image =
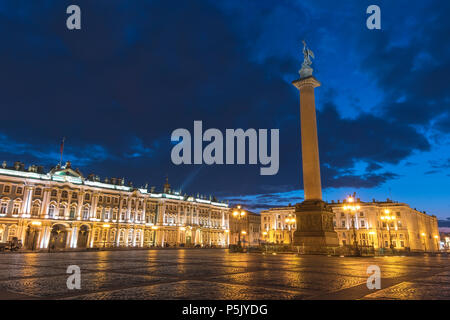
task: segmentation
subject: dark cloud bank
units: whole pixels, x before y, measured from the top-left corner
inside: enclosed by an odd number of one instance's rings
[[[301,189],[299,110],[298,91],[284,79],[295,79],[301,63],[283,54],[258,61],[251,51],[252,41],[258,38],[258,24],[264,24],[264,14],[252,18],[253,33],[241,32],[233,21],[237,18],[206,1],[184,1],[174,6],[168,1],[79,1],[83,14],[83,29],[77,33],[64,29],[66,1],[48,1],[46,5],[30,2],[20,4],[9,1],[1,6],[0,33],[3,40],[0,52],[0,67],[4,76],[0,78],[0,103],[9,118],[1,123],[0,156],[8,161],[19,160],[54,165],[57,160],[60,137],[66,136],[66,154],[84,173],[95,172],[103,176],[125,176],[137,185],[145,183],[160,186],[167,173],[174,188],[182,187],[185,191],[223,196],[274,193]],[[450,32],[450,23],[445,16],[446,12],[431,2],[427,9],[434,18],[434,23],[418,24],[412,44],[397,47],[388,32],[370,33],[364,30],[356,30],[353,36],[361,40],[354,49],[362,64],[354,66],[367,73],[386,95],[376,114],[362,112],[352,119],[341,116],[332,95],[319,103],[318,118],[323,187],[373,188],[399,176],[383,168],[387,164],[397,164],[417,151],[428,151],[432,146],[423,129],[450,132],[448,77],[450,73],[449,42],[441,43]],[[259,166],[174,166],[170,160],[170,133],[177,128],[192,129],[194,120],[202,120],[205,128],[280,128],[280,170],[277,176],[259,176]],[[367,165],[365,172],[354,170],[355,164],[362,161]],[[430,57],[434,63],[425,66],[419,62]],[[277,204],[282,200],[273,198],[268,201]]]

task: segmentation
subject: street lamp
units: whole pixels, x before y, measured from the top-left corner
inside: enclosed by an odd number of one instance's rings
[[[238,219],[239,228],[238,235],[238,247],[241,247],[241,237],[240,239],[241,231],[241,224],[240,220],[245,216],[246,212],[244,210],[238,211],[240,210],[234,210],[233,212],[233,216]],[[240,209],[241,207],[242,206],[238,205],[237,208]]]
[[[436,240],[436,248],[438,252],[440,250],[439,245],[439,240],[438,242],[439,236],[438,235],[434,235],[434,237]]]
[[[376,233],[377,232],[372,231],[368,233],[370,234],[369,235],[373,236],[372,237],[372,245],[374,249],[374,237]]]
[[[354,218],[352,218],[352,227],[353,231],[354,245],[357,255],[360,255],[357,239],[356,231],[357,213],[359,209],[360,211],[360,206],[354,204],[353,205],[354,201],[353,197],[349,196],[347,199],[347,203],[351,203],[350,204],[344,205],[343,208],[344,211],[350,211],[350,214],[354,213]]]
[[[296,223],[296,219],[292,217],[289,214],[289,217],[285,219],[285,221],[288,226],[290,241],[291,249],[293,246],[293,234],[292,234],[294,229],[293,228],[294,224]]]
[[[243,241],[245,244],[245,235],[248,233],[245,231],[241,231],[241,233],[243,237]]]
[[[387,220],[387,223],[386,223],[388,231],[389,237],[390,247],[393,253],[394,251],[394,246],[392,240],[390,228],[390,222],[396,219],[395,215],[390,215],[390,211],[389,209],[385,209],[384,211],[384,215],[383,215],[379,218],[384,221],[385,220]]]
[[[424,248],[425,253],[427,251],[426,246],[426,239],[425,238],[426,234],[422,232],[421,235],[422,236],[424,240],[423,239]]]

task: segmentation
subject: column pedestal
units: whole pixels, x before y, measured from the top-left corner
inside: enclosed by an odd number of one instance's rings
[[[299,252],[310,254],[320,254],[331,253],[339,244],[337,234],[334,230],[333,223],[333,211],[326,203],[320,200],[308,200],[296,205],[295,214],[296,212],[297,229],[294,234],[294,245],[299,247]]]

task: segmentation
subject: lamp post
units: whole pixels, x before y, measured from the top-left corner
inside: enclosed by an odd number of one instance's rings
[[[293,234],[292,234],[294,229],[293,227],[297,220],[289,215],[289,217],[285,219],[285,221],[288,226],[291,249],[293,248]]]
[[[230,238],[229,239],[230,231],[231,230],[227,229],[225,231],[226,236],[226,240],[225,240],[226,242],[226,246],[229,246]]]
[[[423,237],[424,251],[425,253],[427,251],[426,246],[426,239],[425,238],[426,234],[422,232],[421,235]]]
[[[241,232],[241,233],[243,237],[243,241],[245,244],[245,236],[247,232],[244,230],[242,231]]]
[[[350,214],[354,214],[354,218],[353,216],[351,220],[352,222],[353,238],[353,242],[355,249],[357,255],[360,255],[360,253],[358,245],[356,231],[357,213],[360,208],[360,206],[354,204],[354,199],[350,195],[347,199],[347,203],[349,203],[349,204],[344,205],[343,209],[350,212]]]
[[[370,230],[369,235],[373,236],[372,237],[372,245],[374,248],[374,237],[376,233],[377,232],[371,231]]]
[[[438,242],[439,237],[440,236],[436,235],[434,237],[436,240],[436,247],[438,252],[440,250],[439,245],[439,240]]]
[[[243,210],[238,210],[242,208],[240,207],[242,206],[238,205],[236,210],[233,211],[233,216],[238,219],[238,225],[239,223],[238,232],[238,247],[241,247],[241,222],[240,222],[242,218],[246,215],[246,212]]]
[[[268,233],[269,232],[265,231],[261,234],[263,235],[263,240],[265,244],[267,241],[267,237]]]
[[[390,215],[390,211],[389,209],[385,209],[384,211],[384,215],[381,216],[381,220],[387,220],[387,223],[386,223],[389,236],[390,248],[394,254],[394,246],[392,242],[392,238],[390,228],[390,222],[396,219],[395,215]]]

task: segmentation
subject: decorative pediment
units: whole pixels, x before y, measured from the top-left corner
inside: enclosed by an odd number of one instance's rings
[[[50,174],[58,176],[66,176],[73,177],[77,178],[84,179],[84,177],[80,171],[71,169],[71,166],[66,164],[66,166],[64,166],[60,167],[59,165],[51,170],[50,173]]]

